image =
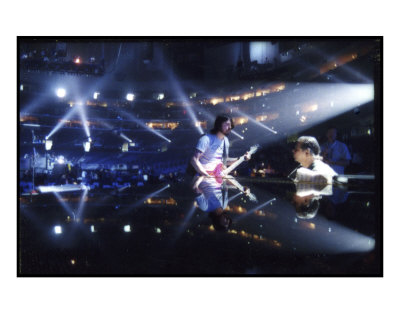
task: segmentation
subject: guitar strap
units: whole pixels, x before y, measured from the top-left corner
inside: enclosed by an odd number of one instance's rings
[[[224,165],[226,165],[227,159],[228,158],[227,154],[226,141],[226,137],[224,137],[223,152],[223,158],[222,160]]]

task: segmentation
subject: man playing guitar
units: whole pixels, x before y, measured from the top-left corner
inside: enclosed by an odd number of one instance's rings
[[[248,152],[240,158],[229,158],[229,141],[227,136],[234,127],[232,119],[224,115],[218,115],[215,121],[214,127],[209,134],[204,135],[200,138],[196,147],[196,151],[190,162],[199,175],[208,177],[210,176],[217,176],[222,178],[229,174],[233,169],[244,160],[248,161],[252,155]],[[226,169],[226,167],[235,163],[235,162],[239,162],[230,169]]]

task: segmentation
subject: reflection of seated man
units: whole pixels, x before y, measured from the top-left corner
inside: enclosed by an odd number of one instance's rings
[[[348,166],[351,159],[351,156],[347,147],[346,144],[336,140],[337,132],[336,128],[331,128],[327,130],[326,136],[328,141],[321,145],[322,154],[324,162],[328,164],[339,174],[344,174],[344,170],[346,166]]]
[[[293,150],[293,158],[301,165],[291,172],[288,177],[297,182],[327,183],[332,183],[332,177],[338,174],[333,169],[321,160],[319,144],[315,138],[310,136],[301,136],[297,141],[294,149]]]
[[[317,184],[309,183],[296,183],[296,192],[293,197],[292,201],[295,207],[296,211],[297,217],[302,218],[309,219],[314,218],[318,211],[319,207],[319,200],[324,196],[332,196],[332,185]]]
[[[295,207],[296,211],[296,214],[298,218],[309,219],[311,219],[315,217],[318,211],[319,207],[319,201],[321,197],[320,196],[316,196],[312,194],[305,196],[298,196],[296,193],[293,197],[293,203]]]

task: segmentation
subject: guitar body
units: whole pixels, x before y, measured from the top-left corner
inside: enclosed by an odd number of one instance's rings
[[[210,176],[214,176],[217,182],[220,184],[223,182],[223,177],[222,179],[221,173],[224,169],[224,165],[221,163],[217,165],[213,171],[207,171],[207,172]]]
[[[239,165],[244,161],[244,157],[242,156],[235,162],[230,166],[226,169],[222,163],[221,163],[217,165],[213,171],[209,171],[207,172],[210,176],[214,176],[215,177],[217,182],[220,184],[223,182],[223,178],[221,175],[222,171],[224,171],[224,174],[227,175],[232,171]],[[260,145],[255,145],[251,147],[248,153],[251,155],[255,153],[258,149]]]

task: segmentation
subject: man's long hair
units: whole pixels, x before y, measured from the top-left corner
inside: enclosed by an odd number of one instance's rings
[[[210,130],[211,135],[212,134],[217,134],[220,130],[222,133],[222,124],[227,121],[229,120],[231,123],[231,129],[232,131],[234,127],[234,123],[232,119],[232,118],[229,117],[224,115],[218,115],[215,120],[213,129]]]

